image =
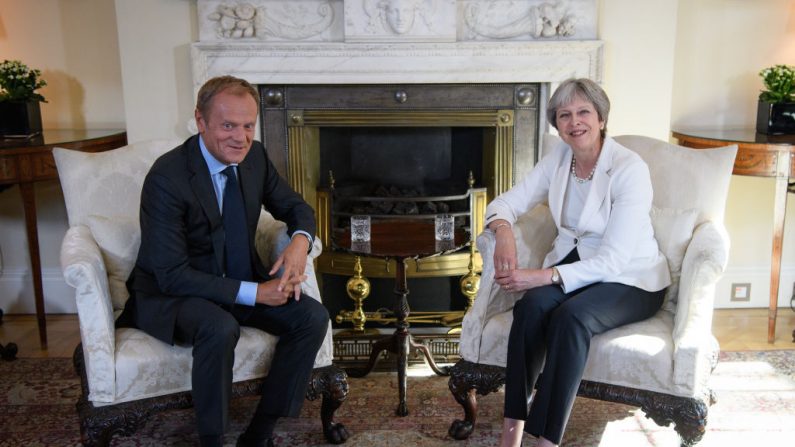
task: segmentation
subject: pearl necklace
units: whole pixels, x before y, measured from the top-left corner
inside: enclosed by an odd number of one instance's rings
[[[595,173],[596,168],[598,164],[598,158],[594,165],[592,169],[587,177],[582,179],[577,176],[576,171],[576,159],[573,154],[572,156],[571,169],[571,173],[575,180],[577,182],[581,184],[590,181],[593,177]]]

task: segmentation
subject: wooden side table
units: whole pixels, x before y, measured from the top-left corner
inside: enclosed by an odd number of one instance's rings
[[[774,343],[780,280],[781,260],[789,178],[795,171],[795,135],[774,136],[757,133],[754,129],[712,129],[704,130],[673,131],[672,136],[677,139],[680,145],[696,149],[720,147],[732,144],[738,144],[738,151],[734,165],[733,174],[738,175],[775,178],[775,186],[773,222],[773,243],[771,261],[771,275],[768,320],[768,343]]]
[[[34,188],[36,182],[59,179],[52,153],[52,147],[61,147],[88,152],[101,152],[127,145],[126,131],[120,129],[102,130],[70,129],[47,129],[37,136],[29,139],[0,139],[0,192],[4,185],[19,185],[24,209],[26,229],[33,281],[35,302],[41,349],[47,349],[46,322],[44,304]]]

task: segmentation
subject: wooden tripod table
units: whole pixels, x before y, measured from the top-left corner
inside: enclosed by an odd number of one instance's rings
[[[469,243],[469,234],[462,229],[456,229],[454,241],[435,241],[434,222],[399,220],[392,221],[374,222],[371,226],[371,241],[367,243],[351,243],[349,229],[334,241],[336,248],[347,251],[356,256],[368,256],[396,260],[394,313],[396,317],[396,328],[393,333],[375,342],[366,367],[361,369],[352,368],[347,371],[351,377],[364,377],[374,369],[383,351],[391,352],[397,356],[397,367],[399,391],[399,403],[395,413],[399,416],[408,416],[408,408],[406,399],[407,389],[407,374],[408,354],[413,351],[420,351],[431,368],[437,375],[448,375],[447,368],[438,368],[427,346],[414,340],[409,330],[409,323],[407,319],[410,313],[405,260],[437,256],[461,249]]]

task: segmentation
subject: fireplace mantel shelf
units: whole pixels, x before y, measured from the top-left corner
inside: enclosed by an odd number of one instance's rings
[[[598,40],[576,41],[415,43],[336,43],[208,42],[197,42],[191,45],[195,89],[212,76],[230,74],[244,78],[255,84],[379,84],[402,83],[500,83],[523,82],[558,82],[573,76],[590,78],[600,82],[602,77],[601,67],[603,42]]]

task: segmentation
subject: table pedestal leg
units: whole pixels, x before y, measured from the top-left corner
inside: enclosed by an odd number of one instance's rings
[[[31,264],[33,282],[35,303],[41,349],[47,349],[46,319],[44,306],[40,256],[39,249],[34,187],[32,183],[23,182],[19,184],[21,195],[22,195],[30,260]]]
[[[437,366],[429,350],[424,344],[414,341],[408,329],[409,325],[407,318],[411,312],[407,299],[408,292],[405,268],[405,259],[400,258],[396,263],[396,302],[394,311],[397,319],[395,332],[391,335],[377,341],[373,346],[367,366],[362,369],[351,369],[346,372],[352,377],[364,377],[372,371],[376,364],[382,351],[387,351],[397,355],[397,364],[399,395],[399,403],[395,413],[399,416],[408,416],[407,395],[407,376],[408,356],[411,350],[415,349],[420,351],[431,368],[438,375],[449,375],[447,368],[442,369]]]
[[[768,343],[774,343],[775,338],[778,298],[780,283],[780,278],[781,262],[786,211],[788,188],[788,177],[784,176],[778,176],[776,180],[774,204],[773,229],[773,239],[771,261],[771,275],[769,305],[768,324]],[[787,153],[779,154],[779,159],[789,162],[789,157]]]

